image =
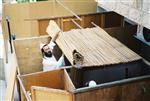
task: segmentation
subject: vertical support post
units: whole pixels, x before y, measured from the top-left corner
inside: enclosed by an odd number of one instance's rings
[[[8,28],[9,37],[9,41],[10,45],[11,53],[13,53],[12,43],[11,40],[12,40],[11,36],[10,25],[8,16],[6,16],[6,20]]]
[[[105,14],[102,14],[101,17],[101,28],[104,28],[105,26]]]

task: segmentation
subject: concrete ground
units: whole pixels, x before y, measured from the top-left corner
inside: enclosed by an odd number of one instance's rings
[[[4,101],[4,99],[6,88],[6,84],[4,70],[4,62],[3,53],[4,47],[2,46],[4,46],[2,33],[1,24],[0,25],[0,101]]]

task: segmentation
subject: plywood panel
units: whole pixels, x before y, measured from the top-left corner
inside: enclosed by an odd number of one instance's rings
[[[84,56],[84,60],[82,66],[100,66],[113,64],[124,63],[135,61],[141,59],[141,57],[129,49],[124,45],[118,41],[114,38],[109,35],[102,29],[98,27],[94,27],[96,28],[77,29],[66,32],[61,33],[59,37],[57,38],[56,42],[70,62],[73,66],[73,58],[72,53],[75,49]]]
[[[75,89],[69,77],[68,76],[67,72],[64,70],[52,70],[54,71],[40,72],[34,73],[23,75],[19,77],[21,80],[26,91],[26,92],[31,90],[32,92],[32,96],[33,100],[37,101],[43,99],[43,97],[44,95],[46,99],[52,98],[59,100],[58,97],[54,96],[55,95],[59,96],[60,93],[61,98],[63,98],[67,100],[69,98],[71,100],[72,100],[72,96],[71,93],[65,91],[73,91]],[[21,97],[22,101],[26,101],[26,99],[23,93],[24,92],[21,92]],[[53,97],[51,95],[52,93]],[[69,96],[69,97],[66,96],[70,95]],[[37,86],[35,87],[32,86]],[[57,91],[55,92],[52,91]],[[22,88],[20,89],[22,90]]]
[[[81,1],[73,0],[64,0],[65,2],[63,3],[76,13],[79,14],[83,14],[96,13],[96,8],[97,4],[96,4],[95,0],[79,0]]]
[[[114,87],[106,88],[102,89],[98,89],[90,91],[89,91],[82,93],[75,94],[75,101],[120,101],[121,91],[120,87],[118,86]]]
[[[11,18],[11,20],[10,24],[12,32],[15,33],[17,38],[29,37],[38,36],[39,36],[38,28],[38,23],[34,20],[27,21],[26,19],[30,19],[45,18],[61,17],[64,16],[72,16],[72,14],[64,9],[64,8],[53,0],[49,0],[51,1],[46,1],[33,3],[29,3],[15,4],[8,4],[4,5],[4,12],[5,12],[3,16],[5,18],[6,14],[7,15]],[[96,11],[96,2],[93,0],[87,0],[91,2],[87,2],[86,0],[79,1],[81,2],[74,1],[76,0],[72,0],[68,2],[69,1],[67,1],[63,3],[75,12],[75,13],[80,14],[95,13]],[[5,31],[8,35],[7,30],[7,26],[3,26],[5,27]],[[89,6],[90,4],[90,8]]]
[[[40,35],[48,35],[46,31],[46,29],[49,24],[49,20],[40,20],[38,21],[39,25],[39,31]]]
[[[31,38],[19,39],[15,40],[15,48],[18,61],[20,73],[23,74],[31,73],[39,71],[43,70],[42,69],[42,56],[40,48],[40,43],[47,43],[51,40],[50,39],[48,36],[45,36],[41,37],[35,37]]]
[[[55,1],[53,2],[52,0],[50,1],[45,2],[41,2],[31,3],[30,6],[30,18],[34,18],[53,17],[71,16],[73,15],[65,9],[58,3]],[[72,0],[63,0],[62,4],[63,3],[66,6],[73,11],[78,14],[85,14],[92,13],[96,13],[96,2],[93,0],[87,0],[89,1],[85,0],[80,1]],[[41,16],[42,15],[44,16]]]
[[[81,23],[78,19],[70,18],[65,18],[67,19],[62,19],[62,24],[64,25],[60,26],[63,28],[60,28],[64,31],[68,31],[72,29],[77,29],[78,27],[70,20],[72,19],[78,23],[80,26],[81,24]]]
[[[85,92],[75,94],[75,101],[100,101],[98,100],[105,101],[149,101],[150,97],[149,94],[150,96],[149,90],[150,84],[150,80],[143,80],[139,81],[128,83],[118,85],[114,86],[111,87],[111,86],[103,88],[98,88],[94,90],[90,90]]]
[[[38,86],[52,88],[57,89],[61,89],[65,88],[63,86],[63,81],[62,77],[63,73],[63,70],[53,70],[55,71],[42,72],[36,73],[25,75],[20,77],[22,81],[26,91],[29,91],[31,88],[31,86]]]
[[[122,101],[149,101],[150,97],[150,89],[149,91],[150,85],[150,80],[146,80],[144,81],[132,83],[127,84],[122,86]]]
[[[10,24],[11,32],[16,34],[17,39],[19,37],[27,37],[31,36],[31,30],[30,32],[31,28],[30,30],[31,26],[31,22],[25,21],[24,20],[24,19],[29,17],[29,4],[15,4],[13,5],[8,4],[4,5],[4,12],[5,12],[3,16],[5,18],[7,16],[9,16],[10,20]],[[5,30],[6,33],[7,31],[7,26],[3,26],[6,27]]]
[[[32,87],[32,93],[31,91],[32,95],[32,100],[35,101],[72,101],[72,96],[69,92],[62,90],[55,89],[43,87],[34,87],[36,86]]]
[[[93,22],[97,25],[101,27],[102,19],[101,18],[102,14],[95,14],[91,15],[88,15],[84,16],[84,26],[83,24],[84,28],[88,28],[86,27],[90,28],[94,26],[90,23]]]
[[[72,22],[72,19],[78,23],[81,27],[86,28],[90,28],[94,26],[90,23],[93,22],[97,25],[103,28],[111,25],[111,27],[114,27],[121,26],[122,20],[121,20],[121,16],[119,16],[119,15],[112,12],[108,12],[110,13],[97,13],[91,14],[79,15],[82,19],[82,21],[81,21],[76,18],[71,16],[69,17],[54,18],[54,19],[57,23],[60,28],[64,31],[68,31],[72,29],[76,29],[79,28],[77,25]],[[47,27],[49,22],[48,22],[50,18],[49,19],[47,18],[43,19],[37,19],[39,24],[39,31],[40,35],[44,35],[48,33],[46,33],[46,29]],[[104,22],[108,22],[106,21],[109,20],[109,23],[108,24]],[[114,24],[114,20],[117,19],[117,20]],[[116,16],[116,18],[113,17]],[[106,14],[106,18],[105,16]],[[118,19],[119,17],[120,19]],[[52,18],[51,20],[53,20]],[[56,19],[58,20],[55,20]]]
[[[39,24],[37,20],[32,20],[34,21],[30,21],[31,27],[31,34],[30,32],[31,35],[27,37],[41,36],[39,30]],[[46,35],[48,34],[43,34]],[[28,22],[27,20],[26,22]]]
[[[48,28],[49,22],[50,20],[54,20],[57,24],[59,26],[60,26],[59,22],[60,24],[59,20],[60,22],[59,18],[55,18],[55,19],[48,19],[38,20],[38,23],[39,27],[38,25],[39,29],[38,27],[39,33],[39,35],[48,35],[48,33],[46,32],[47,26]]]
[[[103,18],[105,21],[104,26],[105,28],[114,27],[121,27],[123,24],[123,17],[120,15],[114,12],[110,12],[112,13],[108,13],[102,16],[105,18]]]

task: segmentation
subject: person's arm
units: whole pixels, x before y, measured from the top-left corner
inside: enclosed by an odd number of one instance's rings
[[[59,36],[60,30],[51,40],[49,44],[48,43],[48,48],[49,46],[52,50],[56,44],[54,43],[58,36]]]
[[[57,38],[59,35],[60,31],[57,33],[56,34],[51,40],[51,42],[54,42]]]

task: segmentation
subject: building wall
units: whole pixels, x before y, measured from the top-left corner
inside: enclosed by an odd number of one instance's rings
[[[107,10],[109,10],[114,11],[135,22],[138,24],[140,24],[149,29],[150,29],[150,8],[149,4],[150,6],[150,1],[148,0],[106,0],[108,1],[104,0],[97,0],[98,2],[98,6],[99,6],[106,9]]]

